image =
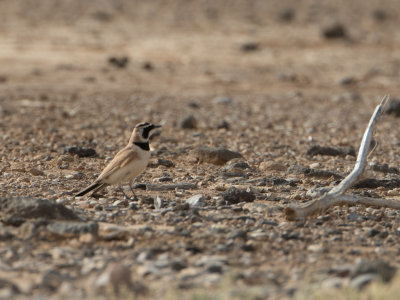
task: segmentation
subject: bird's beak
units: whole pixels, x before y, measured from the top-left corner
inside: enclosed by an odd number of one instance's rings
[[[153,125],[153,128],[161,128],[163,126],[161,125]]]

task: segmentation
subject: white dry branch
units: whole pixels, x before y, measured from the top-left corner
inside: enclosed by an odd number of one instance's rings
[[[365,168],[372,139],[374,129],[385,106],[389,99],[389,96],[385,96],[375,110],[365,131],[360,147],[355,166],[351,173],[336,186],[320,197],[316,199],[306,203],[294,206],[290,206],[285,209],[286,218],[291,221],[300,220],[304,219],[309,216],[317,214],[322,212],[333,206],[348,205],[360,205],[400,209],[400,201],[380,198],[374,198],[344,194],[359,178],[362,174]]]

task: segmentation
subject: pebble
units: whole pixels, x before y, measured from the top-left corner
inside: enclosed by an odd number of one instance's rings
[[[202,146],[192,151],[192,153],[197,159],[199,163],[209,163],[217,165],[223,165],[229,161],[235,158],[243,158],[243,156],[238,152],[229,150],[225,148],[213,148],[206,146]]]
[[[192,207],[196,206],[203,207],[204,207],[206,203],[205,204],[205,199],[204,195],[200,194],[197,194],[187,199],[186,202],[187,203]]]
[[[360,290],[364,288],[373,281],[375,281],[379,280],[379,276],[377,274],[371,273],[366,273],[368,274],[363,274],[358,276],[354,278],[350,281],[350,287]]]
[[[179,121],[179,127],[185,129],[196,129],[197,127],[197,120],[193,115],[189,115],[183,118]]]
[[[231,204],[234,204],[242,202],[250,202],[254,201],[256,197],[253,193],[243,190],[238,189],[234,187],[230,187],[229,189],[222,193],[222,196],[223,200]]]
[[[221,96],[223,97],[218,97],[214,98],[213,103],[216,104],[231,105],[233,102],[232,98],[225,96]]]
[[[87,148],[79,146],[66,146],[68,147],[64,147],[64,149],[63,153],[65,154],[65,153],[77,155],[79,157],[97,157],[97,153],[95,149],[91,148]]]
[[[93,235],[97,236],[99,228],[99,226],[97,222],[88,222],[90,223],[82,222],[53,222],[48,225],[47,226],[47,230],[52,233],[59,235],[77,235],[87,233],[93,234]]]
[[[45,173],[41,170],[34,168],[30,168],[29,171],[29,173],[33,175],[34,176],[45,176]]]
[[[346,29],[342,24],[338,23],[337,23],[323,29],[322,31],[322,35],[327,39],[343,39],[347,37],[347,34]]]
[[[262,171],[286,171],[287,169],[287,167],[285,165],[271,161],[264,161],[260,163],[259,168]]]
[[[8,217],[15,216],[20,217],[18,218],[35,219],[40,218],[58,220],[79,220],[80,218],[71,210],[67,208],[63,205],[55,202],[43,199],[34,198],[26,197],[5,197],[7,198],[0,197],[0,209],[1,213],[7,215]]]

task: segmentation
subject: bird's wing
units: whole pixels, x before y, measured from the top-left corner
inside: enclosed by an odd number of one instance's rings
[[[118,152],[111,162],[108,164],[99,176],[97,180],[100,181],[105,178],[113,174],[113,173],[127,165],[134,160],[139,159],[140,159],[139,154],[132,147],[128,146]]]

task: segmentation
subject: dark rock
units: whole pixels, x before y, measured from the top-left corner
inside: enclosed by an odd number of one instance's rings
[[[357,83],[357,81],[354,77],[350,76],[347,76],[340,79],[339,83],[342,85],[352,85]]]
[[[328,39],[342,39],[347,38],[347,33],[345,27],[341,24],[337,23],[323,29],[322,33],[325,38]]]
[[[379,234],[380,232],[380,231],[374,228],[370,229],[367,233],[367,237],[373,237]]]
[[[152,71],[154,70],[154,66],[153,65],[150,61],[145,61],[147,62],[143,62],[142,67],[144,70],[148,71]]]
[[[65,280],[64,276],[61,275],[59,271],[55,270],[50,270],[45,273],[42,278],[42,282],[41,286],[42,286],[51,291],[56,291],[59,287]]]
[[[170,168],[175,166],[175,164],[170,160],[158,158],[156,164],[158,166],[164,166]]]
[[[18,227],[23,224],[26,220],[25,218],[22,218],[18,216],[13,216],[7,217],[1,220],[2,223],[6,225],[15,226],[13,227]]]
[[[389,165],[387,164],[379,164],[373,163],[369,165],[372,167],[370,168],[375,171],[384,173],[399,174],[400,172],[398,168],[394,167],[389,167]]]
[[[372,12],[372,17],[375,21],[379,22],[383,22],[387,20],[388,18],[388,16],[386,12],[382,10],[378,9],[377,9]]]
[[[308,177],[326,178],[330,178],[332,177],[335,179],[342,179],[343,177],[343,176],[334,172],[326,170],[322,170],[316,169],[306,168],[305,172],[304,170],[304,175]]]
[[[225,170],[240,169],[251,169],[247,162],[245,160],[237,158],[230,161],[228,163],[223,169]]]
[[[337,156],[345,157],[347,155],[356,156],[356,153],[353,147],[327,147],[316,145],[314,145],[307,150],[307,155],[312,156],[318,155]]]
[[[222,193],[223,200],[231,204],[234,204],[242,202],[253,202],[256,198],[254,194],[253,193],[238,189],[234,187],[230,187],[229,189]]]
[[[120,56],[122,57],[110,57],[108,60],[109,63],[115,67],[120,68],[125,68],[129,62],[129,58],[125,56]]]
[[[201,106],[199,102],[195,101],[191,101],[188,103],[188,107],[195,109],[199,109]]]
[[[182,270],[183,269],[187,268],[187,263],[186,263],[182,260],[181,260],[176,259],[172,261],[170,265],[171,269],[178,272]]]
[[[207,272],[212,273],[221,273],[219,274],[223,273],[223,269],[222,265],[218,264],[212,264],[207,267]]]
[[[195,184],[182,182],[184,183],[168,184],[146,184],[146,190],[151,191],[169,191],[177,189],[184,190],[188,190],[195,189],[197,188]]]
[[[295,17],[295,13],[293,9],[292,8],[288,8],[280,12],[279,16],[279,20],[283,21],[284,22],[289,22],[293,21]]]
[[[89,233],[94,235],[97,236],[98,232],[99,226],[97,222],[88,222],[90,223],[82,222],[53,222],[48,225],[47,226],[48,231],[55,234],[62,235],[81,235],[79,234]]]
[[[327,178],[328,178],[332,177],[336,179],[340,179],[344,177],[343,176],[337,173],[326,170],[313,169],[298,165],[295,165],[288,168],[288,172],[292,174],[303,174],[308,177]]]
[[[388,231],[384,231],[380,232],[378,236],[379,238],[384,239],[388,237],[389,233]]]
[[[10,231],[10,230],[7,226],[1,225],[0,228],[0,241],[4,241],[9,240],[14,238],[14,236]]]
[[[108,22],[112,20],[112,15],[107,12],[103,11],[98,11],[94,13],[93,12],[92,17],[98,21],[103,22]]]
[[[0,278],[0,293],[3,299],[9,299],[13,298],[13,295],[20,294],[21,292],[19,288],[13,283],[12,282],[2,278]]]
[[[374,189],[378,187],[384,187],[388,189],[392,189],[400,187],[400,179],[396,179],[380,180],[372,178],[368,178],[360,181],[356,183],[353,187],[354,188],[365,188]]]
[[[196,129],[197,127],[197,120],[193,115],[189,115],[183,118],[179,121],[179,127],[185,129]]]
[[[378,260],[376,261],[366,261],[364,260],[362,261],[356,265],[352,272],[352,278],[354,278],[360,275],[365,274],[375,274],[379,275],[383,282],[390,282],[396,273],[396,267],[392,266],[387,263],[383,261]]]
[[[222,120],[221,123],[220,122],[217,126],[218,129],[224,129],[228,130],[230,129],[230,125],[226,120]]]
[[[292,239],[294,240],[301,239],[300,236],[299,232],[286,231],[280,235],[282,236],[281,237],[285,240],[292,240]]]
[[[213,148],[205,146],[197,148],[193,152],[194,156],[197,158],[199,163],[211,163],[217,165],[223,165],[230,160],[234,159],[235,158],[243,158],[243,156],[238,152],[232,151],[225,148]]]
[[[387,107],[385,111],[386,114],[393,114],[396,118],[400,117],[400,99],[391,99],[387,105]]]
[[[268,225],[272,226],[276,226],[279,224],[277,223],[276,222],[265,219],[261,219],[257,222],[257,226]]]
[[[258,50],[259,50],[260,46],[261,45],[257,42],[246,42],[248,43],[244,43],[241,47],[241,50],[244,52],[252,52]]]
[[[91,148],[86,148],[78,146],[68,146],[64,148],[63,154],[67,154],[66,153],[78,155],[80,157],[97,157],[97,153],[95,149]]]
[[[249,244],[245,244],[240,247],[240,248],[242,251],[249,252],[253,252],[255,251],[255,247],[253,245]]]
[[[80,220],[80,218],[71,210],[60,204],[47,200],[34,198],[24,197],[14,197],[8,198],[4,197],[0,197],[0,212],[10,218],[38,219],[38,218],[58,220]]]

